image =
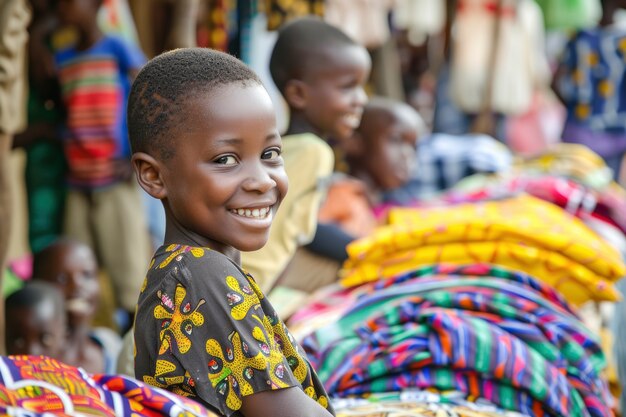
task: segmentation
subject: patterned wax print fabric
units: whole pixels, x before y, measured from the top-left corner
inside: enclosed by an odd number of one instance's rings
[[[422,265],[440,262],[464,263],[485,262],[500,265],[531,274],[546,282],[562,293],[569,302],[579,304],[588,300],[618,300],[619,296],[612,283],[626,274],[626,268],[616,250],[597,236],[579,220],[553,205],[529,196],[522,196],[500,201],[491,201],[446,207],[392,210],[389,217],[390,225],[379,229],[371,236],[355,241],[347,247],[349,258],[344,266],[342,283],[348,286],[405,273]]]
[[[252,278],[223,254],[209,249],[172,244],[158,249],[152,261],[138,302],[134,332],[136,345],[135,374],[137,378],[156,386],[193,399],[224,416],[238,416],[243,397],[263,391],[296,386],[332,412],[326,393],[302,351]]]
[[[343,337],[331,343],[324,343],[325,348],[316,351],[316,339],[305,340],[306,350],[315,355],[319,374],[331,396],[362,395],[369,392],[382,392],[412,388],[423,388],[433,387],[444,390],[458,389],[478,397],[483,397],[504,408],[535,416],[551,415],[568,416],[609,415],[600,413],[589,413],[581,395],[560,369],[518,338],[493,324],[452,309],[428,307],[412,311],[406,322],[401,321],[403,309],[389,304],[381,309],[381,315],[374,314],[363,326],[353,326],[352,334],[345,328],[340,329]],[[315,336],[326,337],[325,332],[332,333],[338,330],[334,325],[317,331]],[[602,402],[596,399],[592,404],[604,408]]]
[[[537,280],[531,276],[520,272],[489,264],[475,264],[461,265],[442,263],[438,263],[417,268],[405,274],[398,275],[391,278],[370,282],[353,287],[343,288],[339,286],[330,286],[320,290],[311,296],[307,304],[292,315],[288,321],[288,327],[298,340],[329,323],[336,321],[362,297],[387,288],[410,283],[417,279],[424,277],[442,276],[453,276],[457,278],[465,278],[496,277],[500,279],[522,284],[532,290],[539,293],[541,300],[549,301],[554,309],[577,317],[576,313],[557,291],[543,282]]]
[[[497,276],[416,276],[409,274],[384,283],[391,286],[363,293],[334,321],[313,332],[314,338],[305,338],[303,344],[309,351],[311,360],[326,385],[331,381],[328,372],[333,372],[344,363],[339,358],[323,354],[340,340],[352,337],[355,328],[378,328],[378,320],[405,325],[426,308],[435,307],[458,311],[496,326],[522,341],[546,359],[577,385],[601,398],[608,392],[600,376],[608,364],[598,338],[574,315],[557,303],[544,298],[545,293],[536,289],[541,287],[529,277],[511,276],[504,278]],[[376,344],[380,347],[386,345],[379,340]],[[387,317],[381,320],[372,317]],[[465,348],[460,344],[456,348]]]
[[[127,377],[110,375],[88,375],[82,369],[69,366],[51,358],[31,356],[0,357],[0,415],[12,417],[85,416],[120,417],[155,417],[159,416],[176,417],[205,417],[214,416],[198,403],[148,385]]]
[[[528,174],[537,174],[550,175],[568,178],[580,183],[598,190],[602,189],[610,184],[612,180],[612,175],[611,171],[600,156],[584,145],[567,143],[558,143],[538,155],[530,156],[523,159],[517,160],[513,167],[515,172],[522,172]]]
[[[409,280],[399,288],[392,286],[360,298],[341,319],[318,330],[302,341],[330,395],[349,396],[417,388],[425,389],[460,390],[473,397],[484,398],[501,407],[535,416],[553,415],[610,416],[611,399],[602,373],[606,363],[598,342],[575,316],[561,311],[526,284],[503,281],[496,277],[477,279],[450,277]]]
[[[474,176],[439,198],[443,202],[454,204],[511,197],[522,192],[556,205],[586,222],[591,219],[596,219],[618,228],[626,234],[626,191],[619,184],[612,182],[599,189],[569,178],[543,174],[530,174],[522,172],[496,176]]]
[[[73,46],[57,52],[55,58],[62,90],[63,99],[67,109],[67,129],[65,141],[65,151],[69,167],[69,185],[78,188],[89,189],[111,185],[117,181],[115,163],[117,159],[129,158],[130,152],[127,136],[126,107],[127,97],[130,90],[129,72],[140,68],[145,62],[145,57],[139,48],[112,35],[104,35],[98,42],[86,51],[79,51]],[[84,175],[85,167],[90,167],[89,172],[97,171],[97,174]]]
[[[615,149],[596,152],[605,157],[610,152],[623,152],[626,148],[626,123],[623,118],[626,114],[626,96],[624,92],[624,85],[626,73],[625,53],[626,49],[626,30],[617,26],[610,26],[582,30],[575,33],[566,46],[561,62],[565,75],[560,81],[557,87],[567,106],[567,124],[585,127],[591,132],[602,132],[616,135]],[[595,144],[589,141],[588,146],[593,149]]]

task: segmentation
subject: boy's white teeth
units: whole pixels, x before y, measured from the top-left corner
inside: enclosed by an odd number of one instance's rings
[[[233,212],[241,216],[255,218],[265,218],[266,216],[270,211],[270,207],[265,207],[267,208],[255,209],[236,209],[230,210]]]
[[[359,115],[353,114],[348,114],[350,115],[346,115],[344,118],[346,121],[350,126],[355,128],[359,126],[361,117]]]

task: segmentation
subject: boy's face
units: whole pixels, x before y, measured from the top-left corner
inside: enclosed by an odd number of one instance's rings
[[[364,153],[365,165],[372,178],[380,188],[387,190],[399,187],[406,183],[410,178],[410,174],[416,159],[416,143],[418,138],[419,126],[417,116],[412,110],[403,107],[394,108],[390,122],[384,123],[385,118],[379,118],[379,122],[371,124],[371,130],[362,133],[368,144]]]
[[[62,24],[71,25],[85,24],[86,23],[95,20],[100,2],[97,0],[59,0],[57,7],[58,15],[59,19]]]
[[[45,355],[57,359],[61,357],[66,341],[66,330],[64,316],[57,311],[52,300],[47,299],[40,304],[32,308],[22,307],[7,311],[7,321],[6,338],[8,355]]]
[[[281,155],[282,140],[278,132],[273,104],[264,87],[257,84],[246,86],[239,83],[225,86],[208,94],[200,94],[189,102],[181,112],[185,112],[184,127],[174,130],[175,154],[170,159],[161,162],[161,176],[166,194],[164,201],[169,224],[174,224],[184,236],[191,237],[193,243],[205,245],[223,253],[235,250],[250,251],[260,249],[267,241],[271,224],[279,205],[287,191],[287,179]]]
[[[369,76],[371,62],[367,51],[362,46],[345,46],[340,48],[329,48],[324,53],[325,63],[316,65],[316,70],[305,76],[303,80],[307,90],[307,101],[303,111],[309,122],[320,131],[323,136],[328,135],[338,140],[348,139],[359,125],[364,106],[367,102],[367,96],[364,90],[364,86]]]
[[[82,244],[75,244],[71,243],[63,245],[56,250],[55,261],[48,264],[42,279],[58,287],[65,296],[70,326],[74,326],[82,322],[89,322],[92,318],[98,305],[100,288],[97,275],[97,266],[94,255],[90,248]]]

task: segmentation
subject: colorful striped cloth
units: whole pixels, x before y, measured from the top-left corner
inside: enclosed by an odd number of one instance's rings
[[[108,417],[204,417],[215,416],[197,403],[171,393],[123,376],[105,375],[88,375],[81,369],[69,366],[51,358],[30,356],[2,356],[0,360],[0,415],[13,417],[84,416],[90,415]]]
[[[565,312],[577,317],[576,313],[562,296],[551,287],[527,274],[498,266],[484,263],[461,265],[441,263],[437,264],[426,265],[411,271],[386,279],[370,282],[352,288],[328,287],[317,293],[307,305],[298,311],[290,318],[288,323],[293,334],[305,335],[327,323],[335,321],[362,296],[371,294],[375,291],[404,283],[415,278],[437,275],[463,277],[495,277],[521,284],[541,294],[541,298],[549,301],[553,304],[552,308]]]
[[[585,327],[564,300],[550,288],[526,275],[484,265],[453,267],[449,266],[432,266],[388,280],[368,284],[352,289],[350,304],[339,313],[340,319],[308,335],[302,343],[330,395],[360,395],[418,387],[422,388],[457,389],[475,396],[483,397],[502,407],[535,416],[552,415],[611,416],[611,398],[602,375],[606,362],[597,338]],[[427,275],[437,270],[468,275]]]
[[[372,333],[356,330],[353,337],[341,339],[325,350],[318,352],[325,360],[318,365],[318,374],[324,381],[330,395],[350,395],[393,390],[411,387],[425,388],[431,386],[441,389],[458,389],[473,395],[484,397],[500,406],[534,416],[552,415],[571,416],[607,415],[588,411],[579,393],[559,370],[534,350],[527,347],[521,340],[486,322],[448,309],[434,308],[425,308],[407,325],[383,327]],[[505,389],[489,389],[489,385],[509,387],[519,395],[514,395]],[[313,355],[310,342],[305,344],[305,348]],[[537,412],[537,401],[545,412]]]

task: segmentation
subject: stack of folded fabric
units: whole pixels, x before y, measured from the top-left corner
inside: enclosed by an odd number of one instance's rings
[[[607,359],[599,335],[585,325],[577,309],[584,304],[619,300],[621,296],[614,284],[626,274],[623,257],[626,252],[626,192],[614,183],[601,160],[575,144],[555,149],[521,163],[513,173],[467,183],[437,200],[405,208],[391,208],[387,213],[388,224],[348,246],[349,258],[342,271],[340,284],[322,290],[287,322],[306,350],[341,416],[366,415],[446,416],[450,415],[613,416],[615,402],[607,384]]]
[[[344,306],[326,308],[326,313],[334,308],[335,318],[303,338],[302,344],[331,396],[369,398],[376,393],[410,393],[416,389],[443,394],[455,392],[466,404],[455,404],[462,407],[472,404],[488,404],[501,414],[505,409],[531,416],[610,416],[612,400],[602,375],[606,362],[597,339],[582,323],[570,305],[550,286],[526,274],[486,264],[459,266],[439,264],[424,267],[391,278],[368,282],[348,290],[342,289]],[[426,401],[412,401],[414,406],[426,407]],[[324,312],[319,303],[312,307],[317,313]],[[298,324],[298,315],[291,322]]]
[[[554,287],[571,303],[580,304],[590,300],[603,301],[614,301],[620,298],[613,284],[624,275],[626,271],[619,252],[575,217],[554,205],[528,195],[520,195],[503,200],[488,200],[452,206],[392,209],[389,215],[389,225],[379,229],[370,236],[356,241],[348,247],[349,259],[344,268],[342,283],[347,287],[412,271],[422,265],[444,262],[462,263],[485,262],[528,273]]]

